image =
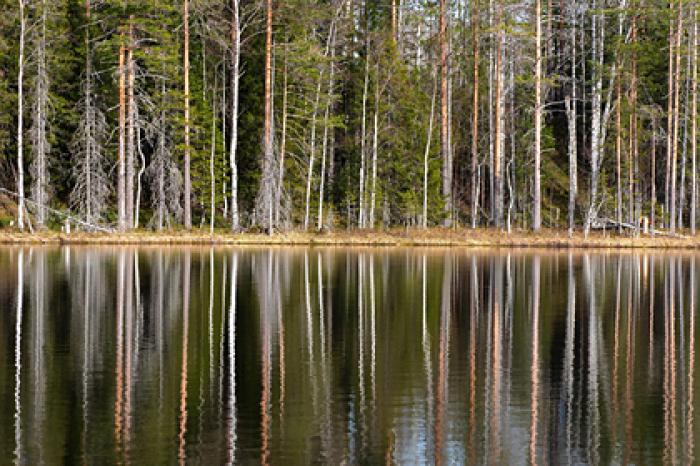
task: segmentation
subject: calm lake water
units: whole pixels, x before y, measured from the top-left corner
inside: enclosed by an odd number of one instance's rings
[[[0,256],[0,462],[39,463],[268,463],[275,464],[344,463],[627,463],[694,462],[697,427],[695,409],[697,255],[690,253],[485,251],[440,249],[198,248],[3,248]]]

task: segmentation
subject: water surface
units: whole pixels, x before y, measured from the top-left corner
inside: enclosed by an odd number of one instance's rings
[[[21,463],[266,463],[274,464],[345,463],[626,463],[695,462],[695,321],[698,255],[686,253],[481,251],[441,249],[195,248],[2,247],[0,251],[0,460]]]

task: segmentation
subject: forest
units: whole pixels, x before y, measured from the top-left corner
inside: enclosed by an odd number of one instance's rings
[[[0,225],[24,230],[57,229],[67,220],[82,230],[186,229],[261,231],[452,227],[536,231],[547,228],[584,232],[608,226],[635,235],[646,229],[666,234],[695,233],[697,221],[697,3],[689,0],[437,0],[0,0],[4,14],[0,17]]]

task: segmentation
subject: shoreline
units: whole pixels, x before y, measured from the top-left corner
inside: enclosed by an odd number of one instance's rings
[[[190,245],[255,246],[316,246],[423,247],[477,248],[482,247],[505,248],[601,249],[700,249],[700,236],[658,237],[642,236],[638,238],[595,232],[585,239],[579,231],[570,239],[566,230],[544,230],[537,234],[531,232],[517,231],[510,234],[490,229],[447,229],[436,228],[428,230],[342,231],[330,233],[308,233],[297,231],[269,235],[258,233],[231,233],[221,230],[210,235],[208,231],[175,231],[161,232],[139,231],[123,233],[94,233],[78,232],[67,234],[51,231],[30,233],[7,230],[0,230],[0,245],[160,245],[164,246]]]

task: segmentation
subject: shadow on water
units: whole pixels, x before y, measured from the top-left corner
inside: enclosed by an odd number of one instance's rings
[[[0,248],[0,361],[0,450],[18,464],[69,463],[293,463],[595,463],[694,462],[696,265],[699,256],[690,253],[486,251],[437,249],[197,248],[8,248]]]

